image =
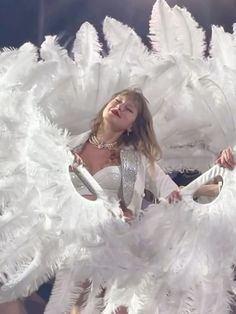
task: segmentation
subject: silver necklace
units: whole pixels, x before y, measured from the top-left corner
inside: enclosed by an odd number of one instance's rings
[[[114,149],[117,144],[117,142],[110,143],[106,143],[99,141],[99,140],[96,135],[91,135],[89,139],[89,142],[93,145],[97,147],[99,149],[106,149],[110,150]]]

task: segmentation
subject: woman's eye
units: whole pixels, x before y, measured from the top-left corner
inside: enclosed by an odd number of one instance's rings
[[[127,108],[128,111],[132,113],[133,113],[133,110],[131,108]]]

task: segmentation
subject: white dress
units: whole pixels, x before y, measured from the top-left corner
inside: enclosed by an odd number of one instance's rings
[[[118,193],[121,187],[121,170],[120,166],[108,166],[96,172],[93,176],[94,178],[99,184],[103,189],[107,196],[117,200],[118,202],[119,200]],[[87,195],[91,194],[91,192],[83,183],[74,172],[71,172],[71,178],[74,185],[77,191],[80,195]]]

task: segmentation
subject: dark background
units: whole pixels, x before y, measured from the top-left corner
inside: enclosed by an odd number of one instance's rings
[[[142,37],[144,42],[147,43],[148,23],[152,8],[156,0],[0,0],[0,47],[18,47],[28,40],[39,46],[46,34],[58,34],[61,41],[65,46],[70,46],[76,32],[84,21],[88,21],[94,25],[101,35],[102,21],[106,15],[113,17],[126,24],[134,28],[138,34]],[[192,14],[201,26],[206,30],[209,38],[211,24],[222,25],[226,31],[232,31],[232,26],[236,21],[236,0],[167,0],[168,4],[173,7],[176,3],[180,6],[185,6]]]

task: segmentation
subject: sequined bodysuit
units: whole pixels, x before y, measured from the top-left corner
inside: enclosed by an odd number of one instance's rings
[[[118,196],[121,186],[121,167],[116,165],[113,166],[108,166],[96,172],[93,176],[94,178],[104,190],[107,195],[118,200]],[[91,193],[88,189],[83,183],[75,174],[75,173],[71,172],[71,179],[76,189],[80,195],[90,195]]]

